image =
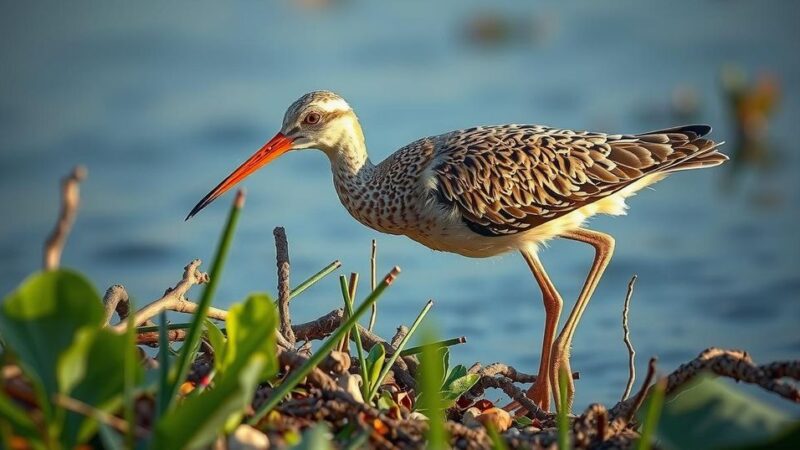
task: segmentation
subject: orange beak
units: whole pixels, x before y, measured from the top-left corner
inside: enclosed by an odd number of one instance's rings
[[[260,149],[226,178],[200,201],[192,210],[187,217],[186,220],[192,217],[205,207],[249,175],[278,157],[292,148],[293,140],[285,136],[281,133],[278,133]]]

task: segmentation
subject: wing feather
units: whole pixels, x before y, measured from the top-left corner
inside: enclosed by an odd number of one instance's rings
[[[513,234],[529,229],[612,194],[649,174],[718,165],[728,159],[716,151],[718,144],[703,137],[711,131],[709,126],[695,125],[634,135],[613,135],[556,129],[532,125],[505,125],[489,127],[481,127],[449,133],[439,138],[432,165],[439,192],[438,198],[458,208],[464,221],[474,230],[489,236]]]

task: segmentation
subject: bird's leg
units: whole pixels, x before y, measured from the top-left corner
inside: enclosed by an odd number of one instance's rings
[[[545,322],[541,356],[537,380],[527,393],[528,397],[544,410],[548,410],[550,405],[550,397],[552,393],[552,385],[549,378],[552,362],[552,351],[555,334],[563,304],[561,297],[548,276],[534,249],[522,249],[521,253],[531,270],[542,292],[545,314]]]
[[[586,229],[576,229],[559,235],[564,238],[586,243],[592,245],[595,250],[595,256],[591,268],[574,307],[571,311],[561,332],[553,345],[552,355],[553,361],[550,374],[550,382],[558,393],[558,376],[560,371],[567,373],[567,405],[562,405],[570,411],[574,396],[574,388],[569,361],[569,351],[576,327],[600,279],[612,256],[615,244],[614,238],[606,234]],[[561,408],[559,396],[555,394],[556,407]]]

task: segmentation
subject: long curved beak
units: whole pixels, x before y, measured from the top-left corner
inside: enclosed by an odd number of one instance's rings
[[[267,164],[292,148],[293,140],[280,133],[278,133],[260,149],[241,165],[210,192],[193,208],[186,218],[188,220],[213,201],[239,182],[258,169]]]

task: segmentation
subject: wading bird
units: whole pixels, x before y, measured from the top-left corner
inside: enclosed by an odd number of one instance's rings
[[[569,352],[575,329],[615,249],[612,236],[581,227],[588,218],[596,214],[624,215],[626,197],[676,171],[715,166],[728,159],[717,151],[718,144],[704,137],[712,130],[707,125],[693,125],[634,135],[581,132],[531,125],[505,125],[476,127],[424,138],[407,145],[376,165],[370,162],[358,118],[345,100],[330,91],[318,91],[305,94],[287,109],[280,132],[211,191],[191,211],[187,220],[251,173],[290,150],[313,148],[322,150],[330,160],[336,192],[344,207],[361,223],[380,232],[406,236],[430,248],[476,258],[489,257],[515,250],[521,252],[542,292],[545,312],[545,324],[538,379],[527,395],[543,408],[548,410],[559,370],[570,374]],[[563,301],[536,254],[540,244],[556,236],[589,244],[595,249],[595,258],[578,298],[559,335],[555,336]],[[567,409],[571,406],[575,391],[570,378]]]

